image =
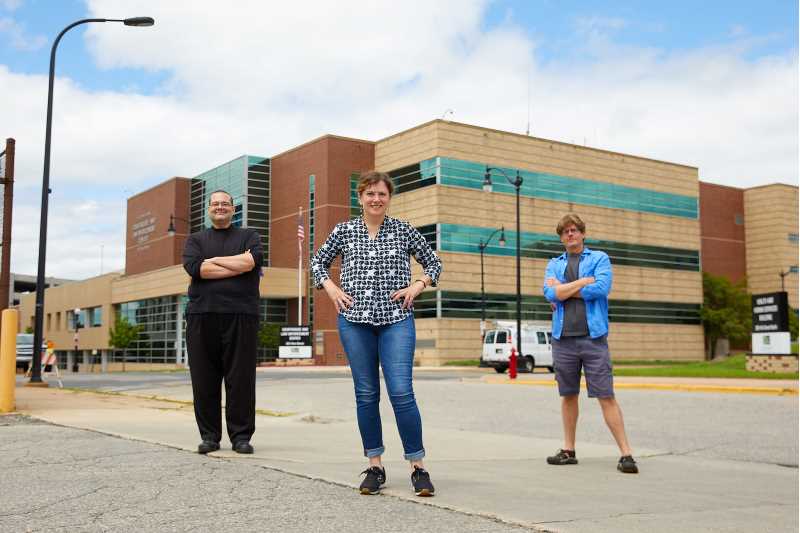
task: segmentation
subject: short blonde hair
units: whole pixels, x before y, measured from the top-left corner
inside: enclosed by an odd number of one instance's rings
[[[374,171],[369,171],[362,176],[359,181],[357,187],[357,193],[359,197],[367,188],[380,182],[384,183],[389,191],[389,195],[392,196],[394,189],[394,185],[391,178],[387,173]]]
[[[558,235],[561,236],[566,226],[571,225],[575,225],[578,230],[583,234],[585,234],[586,230],[585,224],[577,214],[571,213],[562,217],[558,223],[556,229]]]

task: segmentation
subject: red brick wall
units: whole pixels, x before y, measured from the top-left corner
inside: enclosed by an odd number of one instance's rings
[[[736,218],[738,214],[743,223],[744,211],[744,195],[742,189],[708,183],[700,182],[700,199],[701,258],[702,270],[713,274],[725,276],[735,283],[746,276],[745,224],[736,224]]]
[[[191,179],[175,177],[128,199],[127,204],[126,245],[126,256],[125,271],[128,275],[140,273],[181,263],[181,257],[185,240],[189,230],[187,222],[175,220],[176,236],[169,236],[167,232],[171,215],[187,220],[189,219],[189,200]]]
[[[315,174],[315,225],[314,246],[315,250],[323,243],[335,224],[349,218],[349,178],[352,172],[361,172],[372,169],[374,165],[374,143],[330,136],[325,136],[277,156],[271,159],[271,196],[272,200],[270,229],[271,265],[277,267],[296,268],[298,259],[296,234],[298,206],[302,206],[304,213],[303,219],[308,240],[309,175]],[[315,346],[315,363],[320,364],[345,364],[344,353],[336,332],[336,313],[325,292],[314,290],[315,314],[311,330],[324,332],[324,353],[318,354]],[[303,266],[308,269],[309,248],[307,240],[303,247]],[[331,269],[331,276],[338,282],[339,268],[337,259]],[[296,299],[291,305],[290,322],[296,322]],[[304,302],[304,321],[307,320],[307,307]]]

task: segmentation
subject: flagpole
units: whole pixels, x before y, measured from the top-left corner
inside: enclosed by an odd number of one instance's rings
[[[303,307],[302,288],[302,247],[304,240],[298,239],[298,326],[302,326],[302,311]],[[299,221],[303,221],[302,215],[303,217],[302,207],[299,207]]]

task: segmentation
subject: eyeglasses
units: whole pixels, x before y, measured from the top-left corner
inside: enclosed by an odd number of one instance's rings
[[[228,202],[211,202],[209,205],[214,208],[221,207],[225,208],[233,206],[232,205],[232,204]]]

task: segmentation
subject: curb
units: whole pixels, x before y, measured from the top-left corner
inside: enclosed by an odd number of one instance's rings
[[[703,385],[655,383],[614,383],[614,389],[652,390],[694,392],[719,393],[752,394],[783,396],[798,396],[798,388],[772,387],[750,387],[715,385]],[[508,378],[489,377],[481,379],[482,383],[509,385],[521,385],[554,387],[558,384],[554,381],[513,381]],[[585,383],[581,383],[581,389],[586,389]]]

